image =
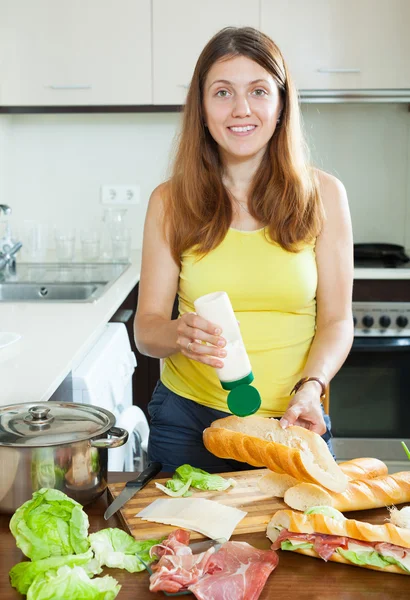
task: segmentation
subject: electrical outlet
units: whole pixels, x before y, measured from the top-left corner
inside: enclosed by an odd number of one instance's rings
[[[106,184],[101,186],[101,204],[122,205],[132,205],[139,204],[140,200],[140,186],[137,184],[132,184],[128,185],[122,184],[108,185]]]

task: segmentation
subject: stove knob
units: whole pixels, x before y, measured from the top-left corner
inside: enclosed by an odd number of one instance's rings
[[[353,322],[355,328],[357,324],[357,319],[354,315],[353,318]]]
[[[380,327],[387,328],[390,326],[391,322],[391,321],[390,317],[386,316],[381,316],[379,320]]]
[[[372,316],[367,315],[363,317],[362,322],[365,328],[370,328],[374,324],[374,320]]]
[[[408,324],[408,318],[403,316],[399,316],[398,318],[397,316],[396,322],[397,326],[401,328],[405,328]]]

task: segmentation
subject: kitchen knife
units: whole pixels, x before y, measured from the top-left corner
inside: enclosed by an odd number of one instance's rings
[[[130,499],[150,481],[156,475],[162,470],[162,464],[158,462],[151,462],[144,471],[142,471],[136,479],[127,482],[124,488],[115,500],[110,505],[104,513],[104,519],[106,520],[112,516],[116,512]]]

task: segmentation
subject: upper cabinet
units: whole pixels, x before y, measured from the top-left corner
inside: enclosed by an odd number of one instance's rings
[[[192,77],[195,64],[202,49],[212,36],[225,26],[251,26],[259,29],[259,2],[255,0],[153,0],[153,100],[155,105],[179,105],[184,103],[188,86]]]
[[[373,89],[410,89],[410,0],[261,0],[261,30],[270,36],[280,47],[298,88],[302,90]]]
[[[151,0],[35,0],[0,0],[0,105],[13,106],[103,105],[152,104],[151,33]]]

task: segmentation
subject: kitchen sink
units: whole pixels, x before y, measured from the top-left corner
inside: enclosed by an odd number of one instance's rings
[[[33,301],[37,300],[42,301],[91,301],[96,299],[101,295],[104,288],[108,282],[76,283],[53,283],[47,284],[25,283],[9,283],[0,283],[0,301],[10,302],[21,301]]]
[[[15,275],[0,281],[0,302],[95,302],[129,266],[129,263],[18,263]]]

